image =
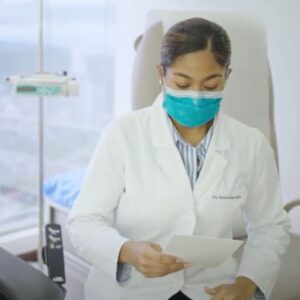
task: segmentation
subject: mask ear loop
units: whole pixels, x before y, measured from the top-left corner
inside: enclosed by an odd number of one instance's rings
[[[160,85],[162,86],[162,91],[165,98],[166,89],[165,86],[166,88],[166,85],[164,71],[161,65],[160,66],[162,77],[163,78],[159,80]]]

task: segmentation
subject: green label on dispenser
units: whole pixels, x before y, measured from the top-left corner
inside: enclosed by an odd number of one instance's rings
[[[37,86],[37,91],[36,91],[38,95],[43,96],[58,95],[60,92],[60,87],[58,86],[39,86],[38,88]]]
[[[22,86],[17,86],[16,90],[17,94],[23,95],[42,96],[48,96],[59,95],[61,91],[61,87],[59,86],[33,86],[27,85],[29,86],[24,85]]]

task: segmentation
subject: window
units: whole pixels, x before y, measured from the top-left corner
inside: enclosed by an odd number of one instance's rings
[[[67,98],[45,98],[45,123],[44,131],[45,147],[45,178],[50,177],[66,170],[86,165],[97,142],[102,128],[112,117],[114,109],[113,101],[114,73],[114,40],[115,8],[113,0],[44,0],[44,71],[59,72],[67,71],[80,82],[80,96]],[[36,72],[38,56],[37,47],[37,5],[38,1],[20,0],[8,0],[0,2],[0,91],[0,205],[1,209],[0,222],[0,235],[37,225],[38,157],[38,129],[37,125],[38,99],[12,96],[12,87],[4,82],[7,76],[15,74],[31,74]]]

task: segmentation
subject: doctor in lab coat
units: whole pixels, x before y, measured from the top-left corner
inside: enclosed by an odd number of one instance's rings
[[[176,24],[164,35],[161,50],[161,63],[157,66],[163,90],[152,106],[129,113],[113,121],[107,126],[91,159],[81,192],[70,213],[67,228],[72,242],[79,255],[94,265],[87,280],[85,290],[86,300],[165,300],[169,299],[218,300],[240,300],[269,299],[278,274],[282,256],[288,246],[290,222],[280,200],[279,178],[272,149],[261,132],[237,121],[222,112],[223,91],[230,72],[230,40],[225,30],[217,24],[201,18],[193,18]],[[241,213],[246,221],[248,237],[240,263],[232,256],[215,268],[201,268],[187,264],[179,258],[161,253],[170,238],[175,234],[232,238],[233,224]]]

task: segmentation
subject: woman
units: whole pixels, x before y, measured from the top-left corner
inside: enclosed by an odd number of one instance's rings
[[[269,299],[280,265],[280,261],[289,241],[288,231],[290,222],[280,200],[278,176],[272,150],[268,142],[258,130],[247,126],[226,115],[220,110],[226,81],[231,73],[230,64],[231,49],[229,37],[221,26],[201,18],[193,18],[174,25],[163,38],[161,50],[161,62],[158,69],[163,91],[152,106],[128,114],[114,121],[107,127],[93,156],[80,194],[69,216],[68,231],[75,248],[82,257],[91,262],[94,267],[89,276],[86,286],[86,300],[118,299],[143,300],[191,299],[198,300],[236,300]],[[217,267],[204,269],[184,263],[180,258],[161,253],[173,234],[198,235],[232,238],[232,228],[236,217],[242,213],[247,224],[248,237],[240,263],[231,257]]]

